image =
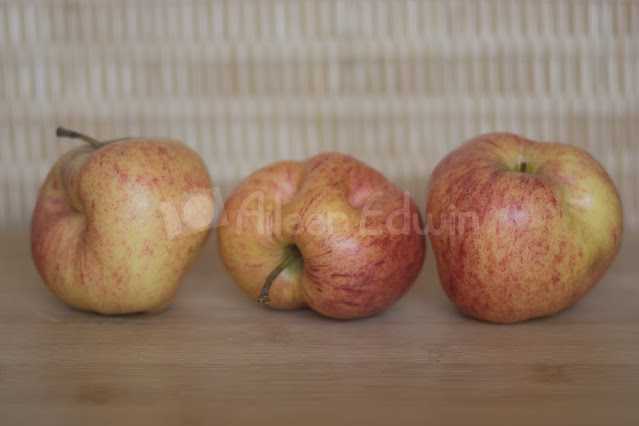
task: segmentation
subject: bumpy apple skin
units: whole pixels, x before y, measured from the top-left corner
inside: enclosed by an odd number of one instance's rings
[[[129,140],[111,144],[96,150],[91,147],[80,147],[65,154],[57,161],[43,184],[33,213],[31,225],[31,248],[36,267],[47,286],[59,299],[76,308],[106,314],[121,314],[139,312],[159,312],[168,307],[177,293],[181,278],[201,250],[210,230],[170,239],[159,204],[184,195],[197,188],[210,189],[212,184],[205,166],[198,155],[184,144],[175,141]]]
[[[553,314],[576,302],[597,283],[609,267],[620,247],[623,230],[622,207],[615,186],[602,166],[586,152],[574,146],[558,143],[538,143],[510,134],[490,134],[470,140],[444,158],[433,171],[428,188],[427,213],[429,233],[443,289],[461,311],[476,318],[499,323],[511,323]],[[521,162],[526,162],[527,173],[520,173]],[[476,230],[472,218],[473,213],[478,220]],[[457,222],[451,232],[450,222]],[[465,213],[463,224],[459,218]]]
[[[284,259],[292,245],[299,247],[303,260],[291,265],[280,274],[271,287],[269,308],[292,309],[308,306],[327,317],[346,319],[370,316],[390,306],[406,292],[418,275],[425,255],[425,237],[418,231],[422,223],[412,198],[404,206],[404,193],[377,171],[347,155],[328,153],[312,157],[304,162],[279,162],[257,171],[243,181],[227,200],[224,208],[230,223],[218,229],[219,252],[232,278],[252,298],[257,298],[269,273]],[[383,194],[369,205],[369,211],[379,211],[379,215],[365,215],[365,228],[360,227],[366,204],[378,190]],[[389,214],[403,210],[410,215],[392,215],[388,228],[387,221]],[[255,194],[263,194],[262,201]]]

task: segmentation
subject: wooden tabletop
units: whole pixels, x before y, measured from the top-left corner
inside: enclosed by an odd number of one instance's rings
[[[639,235],[627,235],[617,260],[599,285],[572,308],[550,318],[513,325],[497,325],[475,321],[458,313],[439,287],[430,247],[421,276],[407,295],[386,312],[366,320],[334,321],[308,311],[273,312],[248,299],[232,282],[220,263],[213,238],[187,277],[173,306],[163,314],[108,317],[72,310],[58,301],[45,287],[34,268],[28,246],[28,233],[0,233],[0,267],[3,277],[0,287],[0,425],[191,425],[339,425],[473,424],[538,425],[556,424],[639,425],[639,286],[637,282]]]

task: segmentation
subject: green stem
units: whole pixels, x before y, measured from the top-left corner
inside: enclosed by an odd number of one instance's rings
[[[292,263],[300,257],[301,257],[301,253],[297,247],[293,246],[293,247],[289,255],[269,274],[265,281],[264,285],[260,294],[257,300],[261,304],[268,304],[270,301],[269,294],[270,288],[273,282],[281,272],[285,269]]]

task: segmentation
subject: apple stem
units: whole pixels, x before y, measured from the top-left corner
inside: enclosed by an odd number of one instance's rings
[[[526,171],[527,163],[525,162],[521,162],[520,165],[520,171],[521,173],[525,173]]]
[[[67,129],[59,126],[56,130],[56,136],[61,137],[75,139],[79,139],[87,142],[97,149],[99,149],[108,144],[124,140],[132,139],[130,137],[120,138],[102,142],[94,138],[79,132]]]
[[[270,288],[273,282],[281,272],[285,269],[292,263],[302,255],[297,247],[293,246],[290,254],[268,275],[265,281],[264,285],[260,294],[257,300],[260,304],[268,304],[270,301],[269,294]]]
[[[56,128],[56,137],[62,137],[74,139],[80,139],[87,142],[93,146],[98,149],[102,147],[102,143],[99,141],[93,138],[78,132],[61,127]]]

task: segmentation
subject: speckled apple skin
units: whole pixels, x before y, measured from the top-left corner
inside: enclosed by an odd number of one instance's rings
[[[31,225],[31,248],[36,267],[47,286],[59,299],[76,308],[106,314],[121,314],[137,312],[159,312],[168,307],[176,295],[182,277],[199,253],[210,231],[199,232],[173,239],[169,238],[160,207],[160,203],[183,195],[196,188],[211,188],[212,184],[205,166],[198,155],[185,145],[177,141],[136,139],[109,144],[97,150],[89,146],[76,148],[63,155],[54,165],[42,187],[33,213]]]
[[[510,134],[489,134],[470,140],[444,158],[433,171],[428,188],[427,218],[432,220],[429,232],[442,286],[448,296],[464,313],[479,319],[500,323],[512,323],[553,314],[576,302],[597,283],[609,267],[620,247],[623,230],[622,207],[615,186],[602,166],[584,150],[563,143],[540,143]],[[442,226],[442,217],[449,217],[453,209],[457,217],[464,212],[475,212],[479,225],[476,233],[471,220],[465,220],[463,233],[458,222],[452,233],[449,224]],[[529,173],[517,172],[521,161],[526,161]]]
[[[390,306],[408,290],[418,275],[425,255],[425,237],[414,229],[413,218],[421,228],[418,210],[412,198],[407,204],[411,222],[407,233],[393,234],[387,224],[388,215],[404,207],[404,192],[372,168],[348,155],[326,152],[302,162],[278,162],[257,171],[243,181],[224,204],[230,225],[218,228],[219,251],[230,274],[238,285],[252,298],[257,298],[268,275],[284,259],[288,245],[297,245],[304,260],[292,265],[280,274],[271,287],[269,308],[292,309],[308,306],[327,317],[346,319],[370,316]],[[362,213],[370,196],[378,191],[383,193],[368,206],[381,214],[365,218],[365,232],[361,232]],[[264,193],[263,211],[267,212],[261,226],[259,216],[250,216],[260,211],[260,201],[251,194]],[[390,222],[394,229],[404,229],[405,217],[397,214]],[[301,228],[284,224],[289,214],[298,214]],[[281,194],[281,211],[277,206],[276,194]],[[324,229],[332,232],[317,232]]]

